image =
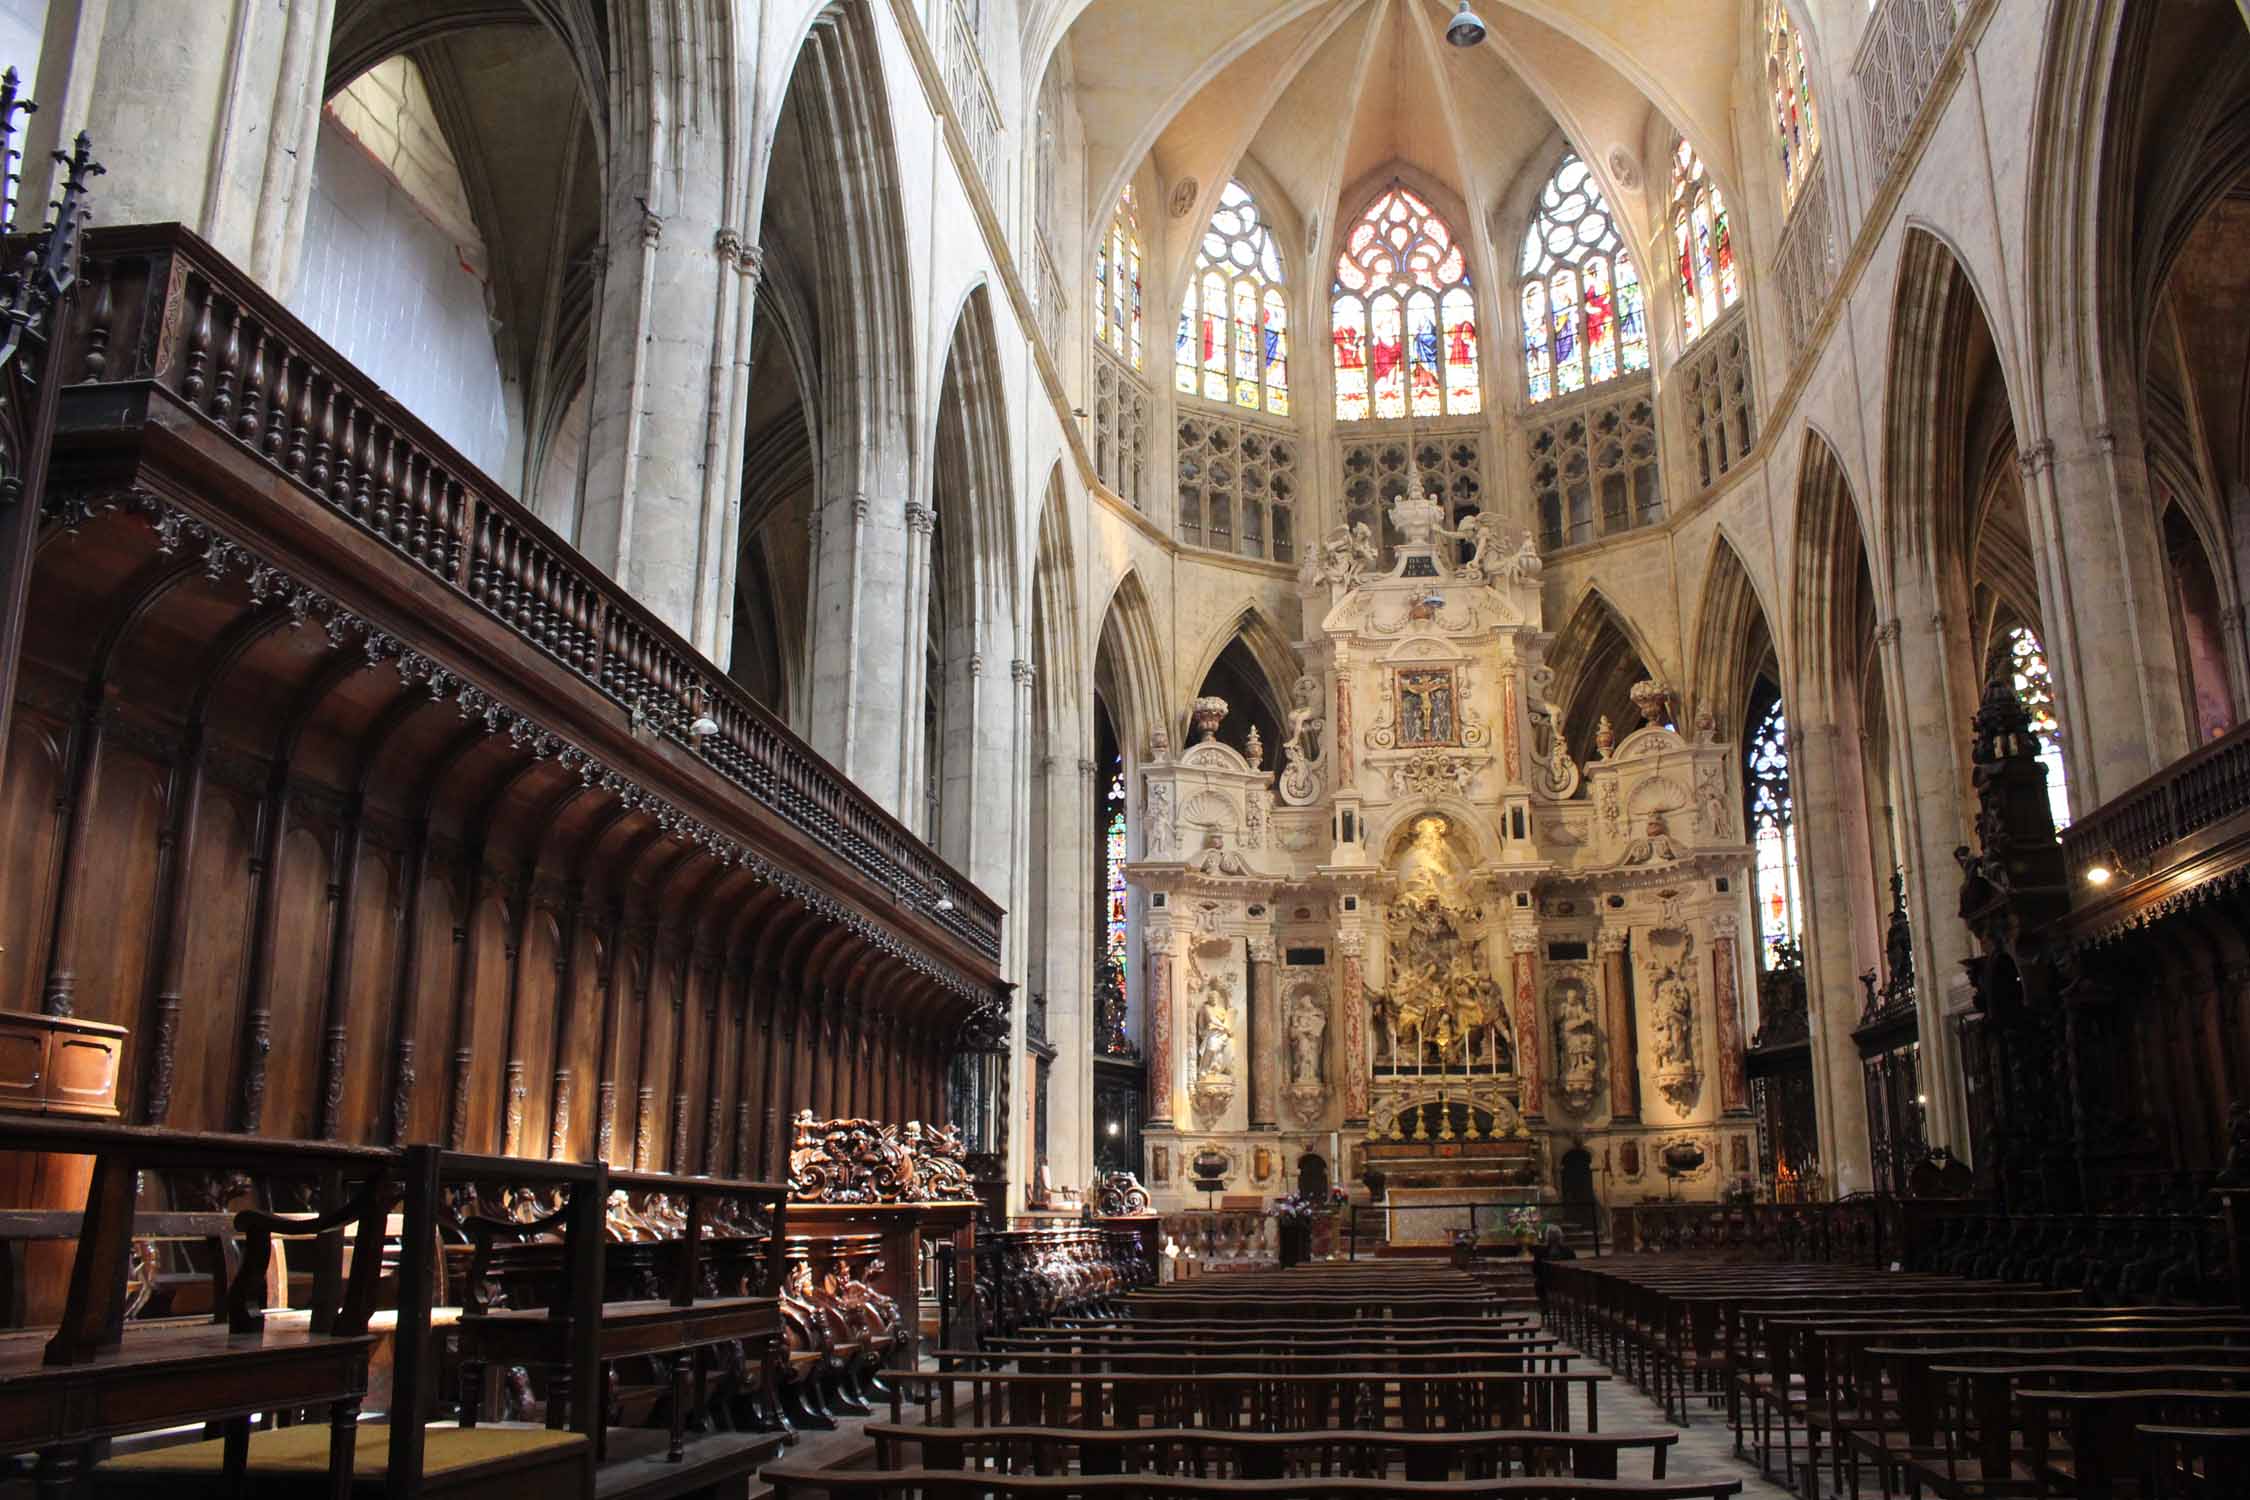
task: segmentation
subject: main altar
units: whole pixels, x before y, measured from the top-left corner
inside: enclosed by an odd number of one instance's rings
[[[1160,728],[1137,758],[1135,800],[1144,846],[1126,876],[1142,894],[1144,957],[1138,999],[1148,1017],[1147,1181],[1159,1210],[1292,1192],[1308,1176],[1387,1198],[1402,1220],[1411,1204],[1557,1198],[1566,1153],[1607,1201],[1711,1197],[1752,1169],[1754,1132],[1743,1060],[1750,852],[1742,834],[1738,753],[1700,712],[1683,734],[1673,693],[1653,680],[1633,689],[1638,726],[1599,725],[1581,761],[1564,742],[1543,620],[1541,561],[1532,543],[1472,514],[1453,528],[1415,479],[1389,512],[1397,539],[1386,559],[1365,526],[1333,531],[1311,550],[1302,572],[1309,637],[1275,766],[1253,732],[1242,751],[1217,738],[1229,705],[1196,699],[1185,744]]]

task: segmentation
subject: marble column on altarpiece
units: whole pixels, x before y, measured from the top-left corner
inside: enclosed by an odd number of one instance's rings
[[[1531,927],[1514,927],[1508,932],[1513,961],[1512,986],[1517,1048],[1517,1069],[1521,1084],[1521,1113],[1528,1119],[1541,1119],[1544,1115],[1544,1077],[1541,1061],[1541,1038],[1536,999],[1535,962],[1538,934]]]
[[[1729,913],[1712,917],[1713,998],[1716,1017],[1721,1109],[1728,1114],[1746,1114],[1750,1111],[1737,949],[1738,919]]]
[[[1640,1089],[1636,1027],[1626,979],[1625,952],[1628,932],[1621,928],[1603,928],[1597,938],[1608,1048],[1611,1115],[1614,1123],[1638,1122],[1640,1111]]]
[[[1146,1000],[1149,1008],[1148,1125],[1152,1128],[1170,1129],[1175,1118],[1174,1057],[1176,1027],[1176,938],[1169,933],[1151,936],[1148,940],[1150,978]]]
[[[1250,1061],[1249,1126],[1251,1130],[1278,1130],[1279,1059],[1285,1043],[1277,1015],[1277,945],[1271,934],[1252,934],[1248,940],[1251,1003],[1246,1043]]]
[[[1364,1126],[1368,1119],[1370,1095],[1369,1026],[1364,969],[1364,934],[1355,931],[1341,934],[1337,943],[1341,961],[1339,1001],[1343,1031],[1345,1116],[1347,1126]]]

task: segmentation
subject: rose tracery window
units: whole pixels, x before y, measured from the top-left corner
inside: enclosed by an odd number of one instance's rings
[[[1637,267],[1623,244],[1590,169],[1574,154],[1566,154],[1545,188],[1522,244],[1520,297],[1528,398],[1535,403],[1605,382],[1622,373],[1645,373],[1649,362],[1644,293]]]
[[[1332,289],[1332,336],[1338,420],[1399,419],[1411,412],[1415,418],[1476,414],[1482,410],[1475,303],[1464,249],[1436,211],[1414,192],[1394,182],[1347,232]]]
[[[1692,343],[1740,300],[1741,289],[1724,198],[1691,145],[1683,139],[1677,143],[1674,154],[1670,217],[1682,316],[1683,342]]]
[[[1204,235],[1194,271],[1183,295],[1176,350],[1176,386],[1180,393],[1282,416],[1289,415],[1288,338],[1283,266],[1279,247],[1252,194],[1239,181],[1229,181]]]

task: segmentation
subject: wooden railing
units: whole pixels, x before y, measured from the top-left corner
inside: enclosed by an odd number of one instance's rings
[[[96,230],[87,237],[86,285],[64,337],[62,376],[69,387],[151,381],[288,481],[506,626],[522,641],[612,700],[644,734],[659,736],[696,755],[755,801],[989,959],[1000,953],[1000,908],[687,643],[203,241],[177,225]],[[717,728],[698,737],[691,726],[706,715]]]
[[[2062,834],[2067,867],[2075,878],[2095,864],[2105,864],[2128,881],[2156,873],[2160,851],[2198,832],[2250,811],[2250,724],[2185,756],[2072,823]]]
[[[1883,0],[1870,17],[1852,67],[1874,182],[1880,184],[1898,163],[1954,37],[1958,22],[1955,0]]]

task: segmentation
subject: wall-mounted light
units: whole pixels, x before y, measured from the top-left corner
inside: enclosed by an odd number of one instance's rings
[[[1117,1121],[1113,1120],[1107,1123],[1106,1132],[1109,1137],[1115,1137],[1122,1133],[1120,1125]]]
[[[700,739],[717,733],[720,727],[715,719],[706,714],[696,717],[689,726],[689,732],[692,737]]]
[[[2102,862],[2097,862],[2088,866],[2084,872],[2084,878],[2088,884],[2098,888],[2108,886],[2115,877],[2115,872],[2109,864]]]

